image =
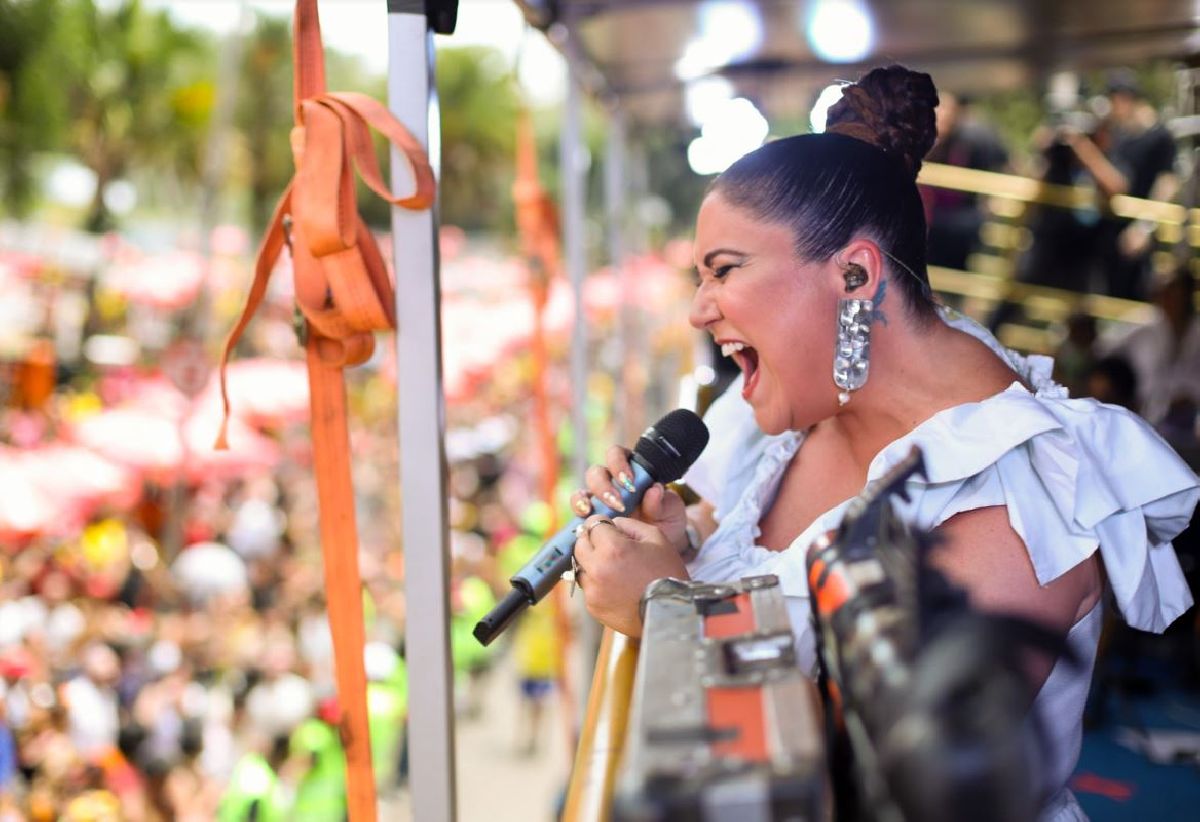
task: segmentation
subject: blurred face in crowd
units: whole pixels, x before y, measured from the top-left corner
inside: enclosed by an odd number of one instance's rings
[[[1137,96],[1130,92],[1122,90],[1109,93],[1110,111],[1110,117],[1114,123],[1119,126],[1127,125],[1134,119],[1137,106]]]
[[[1192,314],[1192,292],[1187,278],[1190,274],[1176,276],[1159,287],[1154,296],[1154,300],[1162,309],[1169,320],[1181,330],[1187,320]]]
[[[958,123],[960,112],[960,105],[958,100],[953,94],[946,92],[939,92],[939,103],[935,110],[935,117],[938,140],[942,140],[954,130]]]
[[[831,385],[830,373],[837,296],[829,286],[828,268],[834,264],[804,262],[795,254],[791,230],[783,225],[768,223],[724,201],[718,192],[707,196],[698,215],[694,253],[699,282],[689,315],[692,326],[710,333],[725,355],[733,358],[744,375],[743,397],[752,405],[760,428],[769,434],[806,429],[827,415],[832,391],[814,392],[805,387]]]

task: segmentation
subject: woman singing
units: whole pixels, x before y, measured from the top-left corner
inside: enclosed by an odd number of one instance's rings
[[[804,553],[816,537],[837,527],[850,500],[918,445],[923,451],[929,477],[912,482],[910,501],[897,509],[915,527],[934,530],[944,539],[933,560],[982,609],[1025,616],[1057,631],[1084,665],[1072,667],[1046,655],[1031,659],[1028,673],[1037,695],[1032,707],[1049,733],[1051,756],[1042,819],[1085,819],[1066,784],[1081,747],[1081,718],[1100,632],[1102,594],[1107,586],[1124,619],[1138,629],[1160,631],[1192,604],[1170,540],[1187,525],[1198,498],[1197,478],[1146,424],[1125,409],[1073,398],[1049,379],[1049,359],[1011,355],[980,327],[934,303],[925,269],[926,225],[915,177],[935,137],[936,91],[928,75],[895,66],[870,71],[830,110],[826,133],[777,140],[742,158],[716,180],[697,214],[694,257],[700,277],[689,318],[736,360],[744,379],[711,437],[727,445],[714,505],[686,512],[678,496],[657,486],[647,493],[635,519],[590,520],[575,548],[588,609],[596,618],[624,634],[639,635],[638,600],[649,581],[667,576],[718,581],[765,573],[777,574],[789,604],[804,666],[814,667]],[[627,451],[615,447],[587,476],[588,492],[601,496],[628,477]],[[757,430],[738,414],[741,399],[752,411]],[[575,500],[580,514],[590,510],[582,493]]]

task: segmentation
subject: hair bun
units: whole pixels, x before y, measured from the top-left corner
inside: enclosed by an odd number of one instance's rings
[[[935,110],[939,102],[937,92],[930,75],[897,65],[872,69],[856,83],[844,86],[842,98],[829,109],[826,130],[863,140],[901,159],[915,179],[925,156],[936,140]]]

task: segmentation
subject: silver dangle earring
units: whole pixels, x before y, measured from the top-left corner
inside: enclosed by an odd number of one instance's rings
[[[862,388],[867,380],[869,369],[870,327],[874,311],[873,299],[843,298],[838,301],[836,350],[833,368],[833,379],[839,389],[838,400],[840,407],[848,403],[852,392]],[[846,293],[851,293],[869,280],[865,269],[857,263],[845,264]]]

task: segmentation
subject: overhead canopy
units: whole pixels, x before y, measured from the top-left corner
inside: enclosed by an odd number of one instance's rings
[[[598,93],[616,96],[634,121],[664,124],[686,124],[684,91],[689,82],[707,76],[721,76],[733,84],[736,95],[750,98],[769,119],[805,117],[820,89],[835,79],[855,79],[865,67],[896,61],[932,73],[940,88],[974,93],[1032,86],[1055,70],[1101,68],[1133,64],[1153,58],[1187,58],[1200,52],[1200,11],[1192,0],[832,0],[517,0],[530,23],[540,28],[562,25]]]

